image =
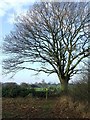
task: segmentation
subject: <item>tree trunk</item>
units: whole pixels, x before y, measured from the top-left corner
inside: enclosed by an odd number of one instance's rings
[[[60,80],[61,84],[61,91],[63,94],[67,94],[68,92],[68,80],[66,79],[62,79]]]

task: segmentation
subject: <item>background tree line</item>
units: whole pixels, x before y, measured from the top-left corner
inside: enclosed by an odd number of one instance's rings
[[[53,97],[57,96],[56,97],[61,95],[60,87],[59,84],[55,84],[47,83],[44,81],[41,83],[31,84],[23,83],[19,85],[15,83],[6,83],[2,84],[2,97],[14,97],[12,98],[19,97],[28,97],[26,96],[33,97],[40,97],[44,98],[46,97],[45,94],[46,96],[46,91],[42,91],[41,87],[42,88],[48,88],[48,97]],[[77,100],[89,101],[90,99],[90,94],[89,89],[90,91],[89,87],[90,88],[90,63],[88,60],[88,64],[85,65],[87,66],[83,66],[85,67],[81,69],[87,69],[87,71],[80,74],[78,78],[79,78],[79,80],[70,85],[69,86],[69,95],[75,100],[79,99]],[[39,86],[41,90],[40,91],[36,91],[35,88],[38,88]]]

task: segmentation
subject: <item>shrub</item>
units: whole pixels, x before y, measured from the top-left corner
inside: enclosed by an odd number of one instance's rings
[[[29,89],[25,88],[22,87],[14,83],[15,84],[11,83],[9,83],[2,86],[2,97],[14,97],[12,98],[16,97],[21,96],[19,97],[24,97],[28,95],[30,91]]]
[[[46,96],[46,91],[37,91],[34,89],[32,89],[32,96],[35,97],[40,97],[45,98]]]
[[[17,85],[13,86],[5,85],[7,86],[3,86],[2,89],[2,97],[17,97],[19,95],[20,87]]]
[[[88,91],[88,83],[78,83],[80,82],[76,83],[77,84],[73,85],[73,87],[70,92],[70,95],[75,99],[86,101],[88,101],[89,92]]]
[[[19,95],[21,97],[26,97],[30,92],[30,90],[25,88],[20,88]]]

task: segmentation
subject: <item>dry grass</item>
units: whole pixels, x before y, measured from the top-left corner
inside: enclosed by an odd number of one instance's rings
[[[75,101],[70,97],[64,96],[61,97],[53,98],[46,100],[47,99],[31,98],[30,97],[24,98],[3,98],[3,115],[2,113],[3,118],[27,118],[25,119],[30,118],[90,118],[90,110],[88,108],[88,103],[83,102]]]
[[[90,112],[88,108],[89,106],[88,105],[88,101],[87,103],[83,102],[85,103],[77,101],[72,101],[74,100],[70,97],[66,96],[63,96],[59,99],[61,100],[58,100],[54,108],[55,113],[54,111],[54,113],[55,117],[70,118],[90,118]]]

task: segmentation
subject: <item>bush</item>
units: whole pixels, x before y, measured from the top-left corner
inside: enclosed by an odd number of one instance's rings
[[[46,96],[46,91],[37,91],[34,89],[33,88],[31,94],[32,92],[32,97],[40,97],[45,98]]]
[[[86,101],[88,101],[89,92],[88,91],[88,83],[78,83],[80,82],[76,83],[77,84],[73,85],[73,87],[70,92],[70,95],[75,99]]]
[[[20,88],[19,95],[21,97],[26,97],[30,92],[30,90],[25,88]]]
[[[14,97],[12,98],[19,97],[17,96],[23,97],[27,96],[30,92],[30,90],[26,88],[22,88],[22,87],[14,83],[15,84],[11,83],[13,84],[9,83],[7,84],[2,86],[2,97]]]
[[[3,86],[2,89],[2,97],[17,97],[19,95],[20,87],[18,85],[14,86],[10,87],[12,86],[6,85],[8,86]]]

